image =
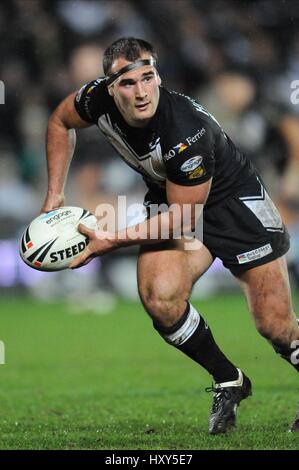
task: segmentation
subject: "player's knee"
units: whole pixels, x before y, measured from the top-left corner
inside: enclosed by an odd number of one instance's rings
[[[164,284],[163,280],[156,279],[154,283],[148,283],[145,285],[139,287],[139,293],[145,309],[152,318],[165,326],[171,326],[177,321],[184,310],[186,306],[185,302],[189,296],[189,290],[185,287],[169,285],[169,283]]]
[[[286,322],[285,324],[280,323],[273,321],[274,322],[268,321],[261,322],[257,322],[256,326],[259,333],[270,342],[274,345],[284,345],[286,346],[290,344],[293,338],[293,330],[292,325]]]
[[[176,295],[170,295],[162,294],[162,295],[157,292],[150,290],[149,289],[143,297],[142,296],[142,301],[145,308],[150,315],[157,318],[164,317],[170,317],[175,316],[176,312],[179,308],[178,306],[181,300],[184,300],[184,297],[179,297]]]

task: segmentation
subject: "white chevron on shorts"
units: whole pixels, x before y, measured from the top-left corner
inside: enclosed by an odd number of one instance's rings
[[[240,197],[239,199],[251,210],[260,221],[267,231],[272,232],[279,232],[283,233],[284,231],[282,220],[280,215],[276,207],[265,189],[259,180],[260,185],[261,189],[261,193],[260,195]]]

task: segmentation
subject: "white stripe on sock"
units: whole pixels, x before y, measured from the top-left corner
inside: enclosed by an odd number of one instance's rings
[[[186,342],[192,335],[196,329],[199,324],[200,320],[200,316],[194,307],[190,303],[190,310],[188,315],[184,323],[176,332],[169,334],[163,334],[163,338],[169,343],[175,346],[179,346]]]

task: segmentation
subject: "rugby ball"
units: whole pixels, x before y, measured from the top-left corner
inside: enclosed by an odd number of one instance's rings
[[[42,271],[57,271],[67,269],[72,260],[78,256],[86,247],[89,241],[88,238],[77,230],[77,226],[81,223],[94,230],[96,229],[96,217],[87,210],[79,207],[62,207],[46,213],[41,214],[31,222],[24,232],[21,238],[19,247],[20,255],[24,262],[32,268]]]

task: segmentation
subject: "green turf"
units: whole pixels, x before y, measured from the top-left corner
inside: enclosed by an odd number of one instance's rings
[[[265,341],[257,335],[249,317],[245,304],[240,297],[227,296],[194,304],[209,322],[219,343],[230,357],[251,377],[254,385],[254,396],[242,403],[239,409],[238,428],[225,436],[208,436],[207,423],[211,398],[204,388],[211,385],[210,377],[194,363],[160,339],[139,304],[120,301],[112,314],[99,316],[90,314],[71,315],[63,304],[45,304],[26,299],[0,301],[1,321],[0,339],[6,343],[6,364],[0,366],[1,383],[0,402],[0,449],[299,449],[299,436],[285,432],[294,415],[298,399],[298,379],[296,373],[283,361],[275,355]]]

